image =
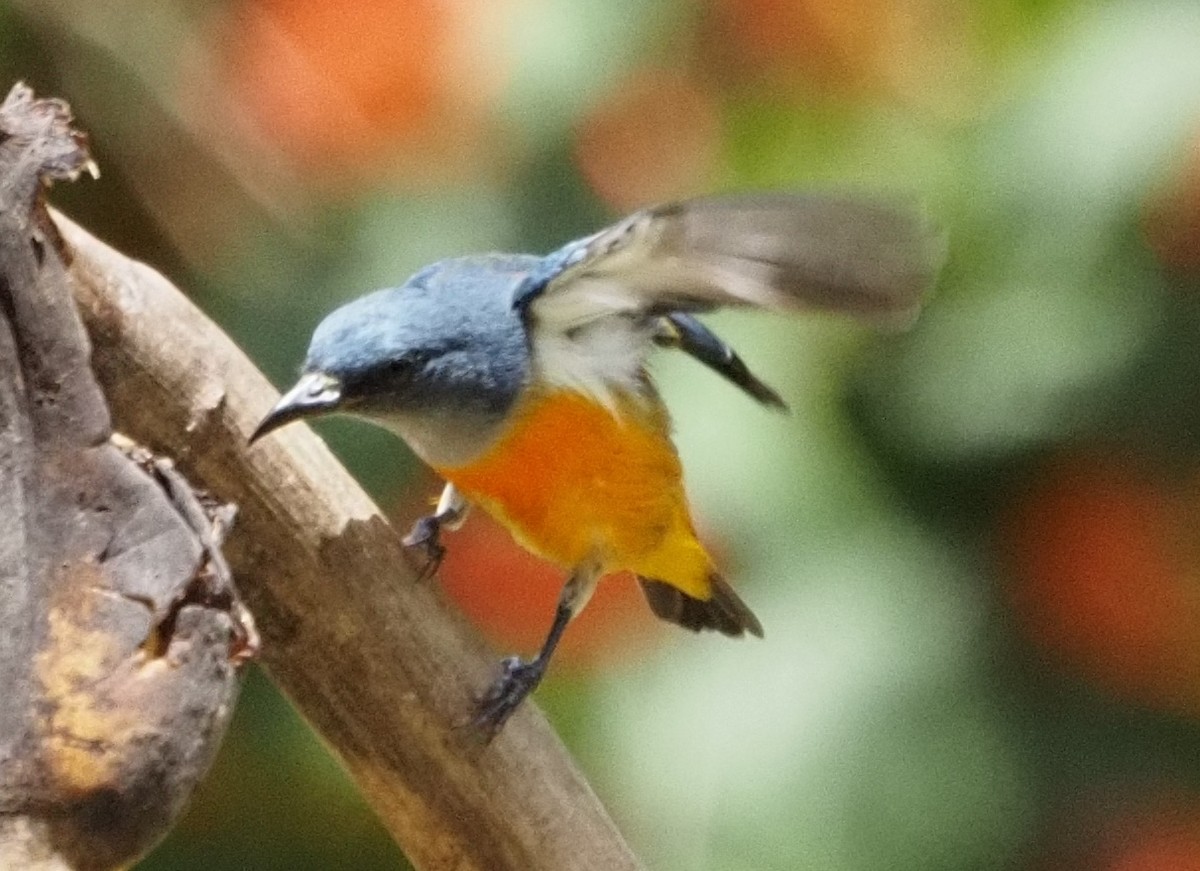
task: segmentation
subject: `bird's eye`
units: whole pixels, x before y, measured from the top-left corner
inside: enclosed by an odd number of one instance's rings
[[[401,378],[409,376],[419,370],[431,358],[431,354],[418,351],[409,351],[399,356],[388,359],[383,368],[387,375],[396,378]]]
[[[410,351],[375,361],[346,375],[347,402],[360,406],[373,403],[384,397],[395,397],[408,394],[431,355],[419,352]]]
[[[388,385],[401,384],[411,379],[421,368],[427,360],[427,356],[414,352],[410,352],[402,355],[390,358],[374,367],[368,376],[371,381]]]

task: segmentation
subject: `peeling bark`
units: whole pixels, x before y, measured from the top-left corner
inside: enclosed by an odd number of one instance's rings
[[[90,366],[91,348],[75,307],[64,246],[40,196],[52,180],[72,180],[91,166],[84,137],[70,128],[70,113],[62,102],[36,99],[19,84],[0,109],[0,868],[109,869],[128,865],[164,835],[214,756],[237,694],[237,665],[255,647],[254,627],[237,601],[219,548],[230,510],[203,504],[170,465],[125,442],[114,442],[107,404]]]

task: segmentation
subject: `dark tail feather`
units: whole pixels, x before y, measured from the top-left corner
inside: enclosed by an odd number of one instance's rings
[[[747,632],[761,638],[763,634],[762,626],[756,617],[722,577],[713,573],[709,579],[711,587],[711,597],[707,600],[700,600],[687,595],[665,582],[639,576],[639,580],[650,607],[659,618],[672,622],[691,630],[713,629],[729,636],[741,636]]]
[[[662,346],[678,348],[712,369],[762,404],[784,411],[789,409],[778,393],[752,373],[741,358],[733,349],[693,316],[683,312],[672,312],[663,316],[654,340]]]

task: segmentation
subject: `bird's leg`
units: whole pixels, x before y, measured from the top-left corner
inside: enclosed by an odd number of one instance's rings
[[[458,529],[466,518],[470,505],[452,483],[447,483],[443,490],[434,513],[420,518],[415,522],[411,530],[401,541],[405,548],[419,548],[424,552],[425,562],[419,573],[418,580],[423,581],[431,577],[437,570],[445,554],[445,548],[440,542],[440,533],[443,528],[453,531]]]
[[[537,656],[527,661],[512,655],[501,662],[501,674],[480,700],[472,725],[482,730],[488,740],[499,731],[509,717],[541,681],[554,651],[570,620],[581,612],[593,593],[600,576],[600,566],[590,562],[576,568],[563,587],[550,630]]]

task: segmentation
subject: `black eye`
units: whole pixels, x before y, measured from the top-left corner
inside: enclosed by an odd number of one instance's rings
[[[402,357],[388,360],[381,368],[381,375],[399,378],[410,375],[416,367],[417,361],[411,357]]]
[[[397,357],[389,359],[386,364],[389,371],[401,377],[410,375],[420,370],[438,354],[429,350],[411,350]]]
[[[393,396],[406,390],[428,360],[428,355],[417,352],[409,352],[402,355],[388,358],[349,374],[344,380],[346,390],[353,399],[368,401],[373,398]]]

